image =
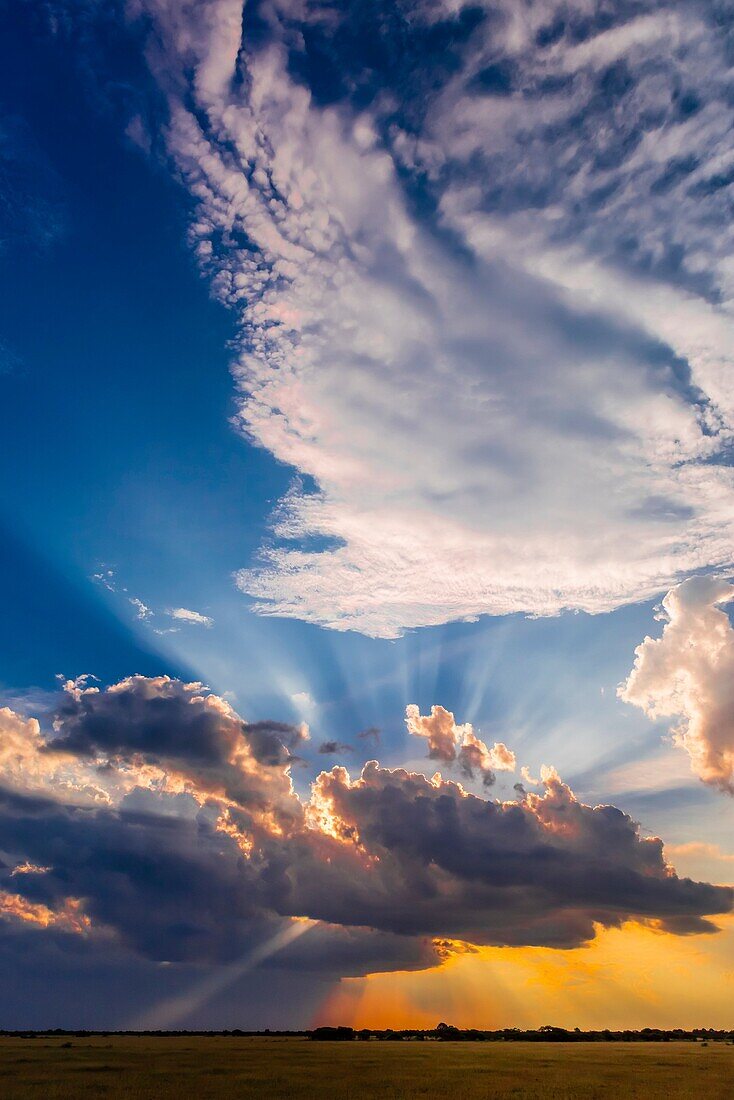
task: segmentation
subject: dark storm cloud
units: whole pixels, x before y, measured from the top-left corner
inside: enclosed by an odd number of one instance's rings
[[[381,971],[426,969],[435,966],[439,958],[438,950],[430,937],[408,936],[380,930],[319,922],[306,936],[295,940],[272,958],[270,965],[277,969],[284,968],[328,974],[337,977],[348,977]]]
[[[185,683],[165,677],[148,678],[134,675],[105,691],[69,683],[56,713],[54,723],[56,736],[47,742],[46,753],[96,759],[98,764],[142,762],[177,772],[183,778],[246,805],[276,803],[276,790],[286,797],[291,787],[283,771],[293,757],[293,749],[308,736],[307,729],[277,722],[247,723],[222,699],[202,689],[199,683]]]
[[[249,728],[227,703],[198,686],[136,676],[102,692],[70,683],[57,711],[55,752],[48,751],[38,724],[3,709],[0,762],[0,925],[64,943],[87,938],[136,957],[179,965],[228,963],[287,928],[289,917],[324,922],[285,948],[276,966],[343,974],[431,965],[437,958],[431,939],[458,939],[479,944],[575,947],[594,936],[594,925],[617,926],[630,919],[648,921],[676,935],[715,930],[708,917],[732,908],[733,889],[678,878],[665,864],[661,840],[642,838],[635,822],[613,806],[584,806],[551,770],[544,776],[544,794],[504,803],[468,794],[457,784],[368,763],[356,782],[338,766],[318,778],[307,802],[289,784],[287,746],[281,755],[270,746],[278,725],[263,722]],[[248,729],[257,730],[257,752],[251,751]],[[107,767],[95,767],[103,745]],[[283,727],[282,736],[292,741],[292,727]]]
[[[217,829],[215,815],[206,807],[189,806],[189,815],[163,813],[158,799],[158,813],[129,811],[125,803],[118,809],[95,809],[61,805],[50,799],[31,798],[0,789],[0,846],[11,852],[22,852],[42,869],[38,874],[11,877],[10,868],[0,871],[0,892],[20,896],[31,905],[57,911],[67,897],[83,898],[84,911],[102,938],[147,960],[181,963],[230,963],[288,923],[269,906],[268,862],[246,859],[232,837]],[[291,943],[273,963],[282,967],[352,975],[383,969],[421,967],[437,962],[429,939],[404,937],[387,932],[322,924],[302,943]],[[61,950],[76,950],[76,935],[53,926],[45,932]],[[0,932],[20,934],[28,923],[9,928],[0,921]]]
[[[150,678],[133,675],[110,690],[101,692],[93,689],[68,690],[57,710],[55,724],[58,735],[49,745],[49,751],[67,752],[80,756],[92,756],[101,752],[123,757],[140,754],[152,760],[172,759],[207,765],[229,762],[233,754],[245,742],[259,763],[276,766],[287,762],[289,753],[304,737],[304,729],[279,722],[246,723],[220,698],[200,692],[201,684],[186,684],[166,677]]]
[[[120,943],[138,953],[159,960],[223,960],[243,950],[243,931],[257,912],[251,870],[232,840],[215,829],[203,809],[188,817],[128,812],[124,809],[94,809],[14,796],[0,789],[0,846],[12,852],[24,852],[31,862],[52,867],[47,873],[13,879],[12,889],[34,903],[55,907],[67,896],[84,898],[85,910],[95,924],[113,931]]]
[[[303,837],[293,838],[288,855],[288,880],[278,901],[335,923],[345,919],[408,934],[445,935],[485,944],[531,944],[573,947],[594,936],[594,923],[615,927],[630,919],[654,920],[671,932],[714,930],[706,915],[730,910],[734,897],[733,889],[683,880],[668,871],[661,840],[641,838],[637,824],[614,806],[589,807],[579,802],[556,777],[547,778],[545,796],[529,795],[523,802],[495,803],[465,793],[457,785],[368,764],[357,782],[351,784],[342,768],[319,777],[316,796],[345,839],[341,847],[327,838],[303,845]],[[360,862],[360,850],[370,859]]]

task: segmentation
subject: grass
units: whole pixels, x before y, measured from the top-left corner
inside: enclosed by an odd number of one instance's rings
[[[734,1046],[722,1044],[666,1043],[403,1043],[377,1042],[315,1043],[295,1038],[180,1037],[173,1038],[112,1036],[88,1038],[0,1038],[0,1095],[6,1100],[30,1098],[145,1098],[185,1100],[192,1098],[262,1098],[266,1100],[374,1100],[449,1100],[475,1100],[502,1097],[560,1100],[564,1098],[667,1098],[704,1096],[709,1100],[734,1097]]]

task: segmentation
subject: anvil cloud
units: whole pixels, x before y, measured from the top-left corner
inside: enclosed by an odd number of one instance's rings
[[[167,153],[197,206],[189,238],[215,294],[237,313],[241,335],[236,374],[239,428],[300,475],[273,517],[274,540],[237,581],[261,611],[389,638],[417,625],[518,611],[551,615],[566,607],[598,612],[653,596],[702,566],[729,566],[734,532],[730,450],[734,420],[729,198],[734,155],[729,57],[715,6],[680,0],[591,4],[584,0],[384,3],[345,6],[308,0],[207,0],[196,5],[137,0],[128,7],[151,27],[147,57],[167,101]]]

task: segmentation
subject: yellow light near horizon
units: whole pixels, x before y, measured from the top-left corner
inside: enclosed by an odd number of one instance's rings
[[[548,1024],[570,1028],[618,1030],[647,1027],[731,1027],[732,991],[734,983],[734,916],[717,920],[723,931],[715,935],[680,937],[632,923],[620,929],[599,929],[596,939],[585,947],[568,950],[541,948],[479,948],[475,953],[455,955],[434,970],[377,974],[343,980],[319,1012],[315,1023],[384,1028],[434,1027],[441,1020],[457,1026],[493,1029],[508,1027],[533,1028]]]

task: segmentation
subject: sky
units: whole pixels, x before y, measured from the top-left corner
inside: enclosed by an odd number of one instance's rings
[[[734,5],[728,0],[350,0],[24,0],[4,6],[0,53],[0,462],[0,945],[0,1027],[305,1027],[328,1022],[366,1026],[728,1027],[734,967],[734,474],[732,199],[734,189]]]

